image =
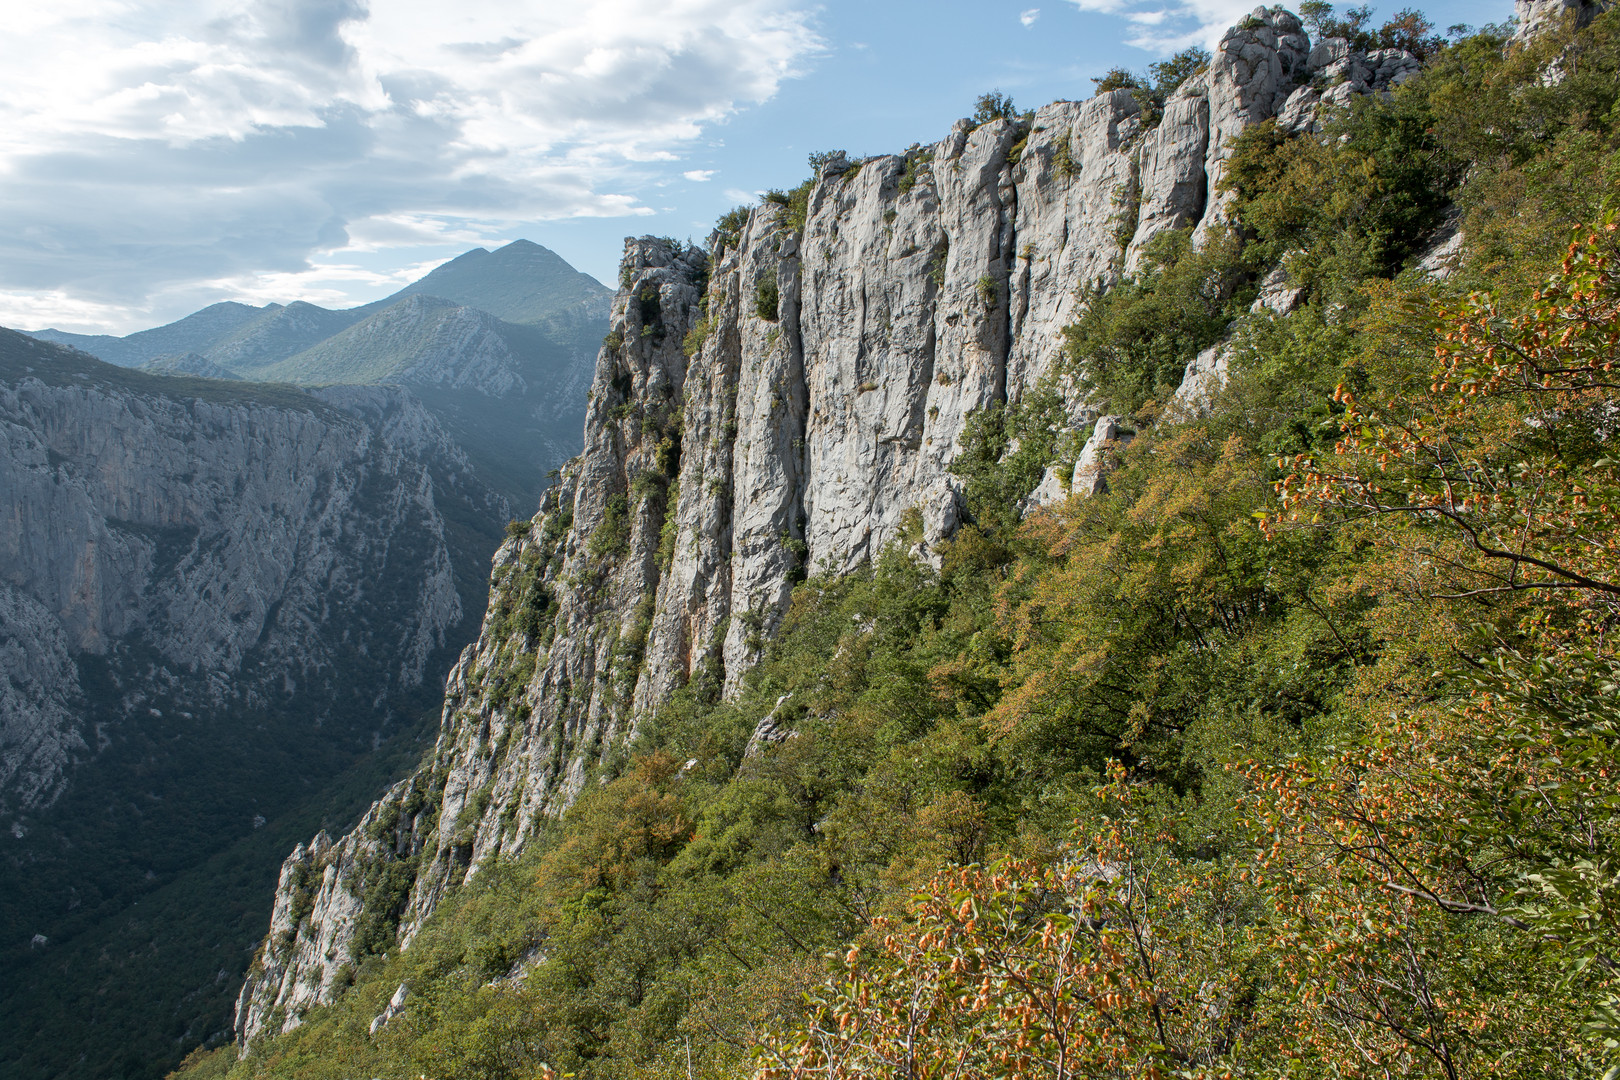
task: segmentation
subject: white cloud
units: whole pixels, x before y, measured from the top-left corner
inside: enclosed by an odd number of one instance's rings
[[[715,174],[715,170],[689,170],[682,174],[687,180],[697,182],[705,182],[711,179]]]
[[[149,312],[150,308],[85,300],[62,290],[34,291],[0,291],[0,326],[28,329],[56,328],[81,333],[122,332],[139,328],[141,315]]]
[[[347,254],[435,244],[470,246],[519,222],[652,213],[635,194],[712,125],[770,97],[823,49],[800,0],[596,0],[572,5],[538,0],[91,0],[55,0],[9,14],[7,58],[0,79],[0,323],[39,325],[29,312],[55,311],[82,324],[96,312],[126,311],[125,324],[167,295],[252,281],[325,290]]]
[[[1125,43],[1159,55],[1196,45],[1213,48],[1228,29],[1253,10],[1255,0],[1068,0],[1082,11],[1120,16],[1135,28],[1125,39]]]
[[[1039,8],[1032,8],[1024,10],[1020,13],[1019,18],[1022,25],[1027,28],[1032,26],[1039,18],[1041,13]]]

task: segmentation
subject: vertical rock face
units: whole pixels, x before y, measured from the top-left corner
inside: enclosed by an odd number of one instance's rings
[[[1140,213],[1126,256],[1126,271],[1137,271],[1147,242],[1161,233],[1197,222],[1202,217],[1209,194],[1204,162],[1209,135],[1209,96],[1203,75],[1192,78],[1167,100],[1159,126],[1146,136],[1140,155]]]
[[[1122,269],[1121,237],[1134,233],[1150,143],[1160,131],[1143,133],[1141,106],[1127,89],[1099,95],[1084,103],[1056,102],[1038,111],[1014,172],[1016,205],[1014,261],[1010,265],[1010,350],[1007,362],[1007,395],[1016,399],[1050,369],[1061,341],[1060,329],[1075,319],[1079,286],[1111,285]],[[1149,231],[1186,224],[1176,220],[1149,227]]]
[[[239,998],[237,1028],[244,1041],[263,1030],[295,1026],[304,1009],[331,996],[338,972],[360,948],[407,943],[443,894],[495,853],[521,851],[539,816],[557,813],[574,799],[603,753],[622,743],[633,727],[632,703],[659,577],[662,528],[683,454],[682,401],[689,366],[682,345],[698,318],[709,258],[699,249],[678,250],[662,240],[628,241],[610,335],[597,364],[585,426],[585,449],[548,493],[529,533],[504,544],[495,556],[492,599],[478,643],[467,649],[448,680],[440,739],[424,768],[380,799],[357,828],[336,844],[322,838],[289,856],[276,902],[283,923],[266,943]],[[364,938],[362,913],[387,922],[385,936]],[[377,897],[404,897],[393,910],[379,911]]]
[[[172,380],[129,375],[86,356],[3,331],[0,342],[0,608],[0,815],[43,810],[71,779],[71,765],[135,719],[181,709],[207,713],[300,701],[319,716],[322,687],[342,682],[369,694],[422,683],[429,657],[463,615],[442,508],[446,500],[470,500],[469,509],[497,521],[505,505],[466,475],[466,461],[412,396],[389,388],[339,389],[312,395],[222,387],[204,397],[171,396]],[[87,697],[79,671],[92,662],[99,688]]]
[[[0,790],[2,803],[24,810],[48,805],[59,790],[74,759],[86,751],[84,724],[75,709],[82,699],[82,689],[65,630],[46,605],[6,582],[0,582]]]
[[[1520,41],[1528,40],[1538,34],[1557,27],[1566,19],[1571,19],[1576,27],[1585,27],[1599,14],[1613,6],[1609,0],[1515,0],[1515,14],[1518,24],[1515,36]]]
[[[1076,317],[1080,286],[1108,287],[1138,265],[1149,242],[1170,228],[1211,229],[1221,216],[1216,191],[1232,137],[1277,113],[1308,74],[1311,49],[1294,15],[1260,7],[1225,39],[1210,68],[1175,92],[1155,124],[1128,90],[1046,106],[1029,122],[960,123],[939,143],[856,163],[836,156],[815,176],[802,211],[769,203],[752,210],[736,235],[716,234],[709,253],[650,238],[628,241],[610,331],[598,359],[581,456],[569,464],[528,529],[497,552],[484,630],[451,674],[437,747],[419,772],[390,791],[347,838],[299,849],[287,862],[302,901],[283,889],[275,927],[241,993],[237,1023],[245,1049],[259,1033],[296,1026],[301,1011],[332,996],[336,971],[368,950],[407,944],[441,898],[493,855],[520,852],[540,818],[565,810],[603,761],[676,689],[699,676],[732,693],[781,617],[794,582],[809,569],[850,570],[900,537],[915,510],[930,542],[954,530],[961,510],[952,466],[973,413],[1023,396],[1052,375],[1064,325]],[[1109,421],[1093,451],[1126,437]],[[1085,402],[1074,401],[1072,415],[1093,420]]]
[[[1218,192],[1233,141],[1246,128],[1276,116],[1297,83],[1306,78],[1310,44],[1297,17],[1282,8],[1259,8],[1223,37],[1204,76],[1209,100],[1208,140],[1204,164],[1206,190],[1216,196],[1215,213],[1206,211],[1198,225],[1199,235],[1224,219],[1219,212],[1225,200]]]

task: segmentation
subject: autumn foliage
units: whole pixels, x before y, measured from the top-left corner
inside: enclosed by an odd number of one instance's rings
[[[1220,1061],[1242,1036],[1247,1010],[1241,934],[1222,936],[1240,925],[1230,887],[1218,867],[1174,861],[1131,806],[1131,794],[1121,769],[1105,792],[1116,815],[1059,855],[1007,859],[943,872],[932,880],[904,917],[873,921],[867,947],[857,946],[845,957],[845,974],[815,1000],[812,1020],[796,1035],[768,1038],[761,1046],[760,1078],[916,1078],[1169,1076],[1176,1069]]]
[[[1593,1076],[1616,1064],[1620,978],[1612,946],[1620,921],[1620,667],[1609,640],[1617,594],[1620,480],[1607,448],[1620,415],[1612,369],[1620,353],[1620,286],[1610,269],[1616,228],[1610,220],[1571,243],[1559,273],[1517,312],[1482,294],[1404,312],[1397,348],[1433,338],[1434,366],[1425,377],[1363,396],[1338,388],[1341,436],[1331,451],[1280,458],[1279,508],[1261,517],[1273,545],[1335,535],[1367,552],[1338,590],[1377,594],[1397,618],[1426,617],[1362,667],[1351,694],[1358,725],[1333,744],[1273,761],[1232,761],[1236,815],[1252,844],[1249,858],[1202,858],[1175,800],[1147,794],[1151,760],[1115,766],[1070,841],[1047,859],[1013,859],[941,873],[899,918],[876,920],[801,1030],[762,1041],[761,1078],[1240,1075],[1256,1069],[1287,1075]],[[1107,711],[1123,596],[1166,605],[1157,620],[1235,639],[1298,591],[1273,575],[1223,622],[1226,568],[1248,543],[1229,526],[1244,454],[1234,440],[1197,467],[1197,429],[1160,438],[1161,467],[1117,532],[1099,533],[1094,509],[1030,526],[1059,562],[1005,600],[1026,676],[988,717],[998,737],[1012,737],[1042,715]],[[1110,611],[1085,597],[1123,574],[1135,579]]]

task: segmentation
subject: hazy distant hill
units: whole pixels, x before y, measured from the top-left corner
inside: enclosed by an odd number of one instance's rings
[[[280,309],[280,305],[259,308],[235,302],[223,302],[209,306],[173,323],[121,337],[77,334],[51,329],[31,332],[30,336],[67,345],[89,353],[109,363],[134,367],[161,356],[195,352],[200,354],[242,326],[259,318],[267,311]]]
[[[358,309],[332,311],[303,301],[284,305],[268,305],[258,316],[235,327],[204,349],[196,350],[207,358],[248,378],[255,377],[254,370],[290,357],[342,331],[364,316]]]
[[[510,323],[531,324],[545,322],[555,316],[597,311],[605,321],[612,293],[593,278],[577,270],[551,250],[523,239],[496,250],[474,249],[435,269],[429,275],[370,307],[382,308],[410,295],[429,295],[477,308]]]
[[[332,310],[302,302],[258,308],[238,303],[218,303],[170,324],[122,337],[41,330],[31,336],[76,347],[110,363],[155,371],[313,386],[398,384],[434,390],[425,403],[456,434],[479,471],[523,512],[534,507],[547,472],[577,452],[591,370],[611,306],[611,291],[544,247],[521,239],[492,252],[475,248],[387,298],[352,309]]]
[[[549,344],[540,331],[507,323],[482,310],[426,294],[409,296],[280,362],[256,369],[255,374],[263,379],[304,384],[319,383],[362,384],[392,382],[475,389],[494,397],[526,391],[528,383],[519,370]]]
[[[154,374],[176,376],[192,376],[224,380],[239,380],[240,376],[196,353],[158,357],[141,365],[141,370]]]
[[[173,323],[121,337],[78,334],[52,329],[29,332],[35,338],[66,344],[121,366],[137,367],[159,357],[195,353],[247,376],[248,370],[285,360],[412,296],[435,297],[485,312],[508,323],[546,326],[557,330],[582,321],[606,321],[612,292],[548,249],[521,239],[492,252],[480,247],[461,255],[385,299],[350,309],[333,310],[300,301],[259,307],[233,302],[217,303]],[[335,382],[324,372],[312,376],[319,382]]]

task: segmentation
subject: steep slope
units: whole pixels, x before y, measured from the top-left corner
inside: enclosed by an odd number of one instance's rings
[[[464,615],[484,602],[484,562],[509,506],[477,479],[465,456],[414,396],[397,388],[337,388],[319,393],[120,369],[56,345],[0,329],[0,481],[7,527],[0,546],[0,825],[5,840],[0,911],[7,978],[0,1001],[7,1015],[55,999],[60,1040],[26,1043],[32,1024],[8,1021],[0,1055],[8,1075],[62,1074],[63,1058],[91,1036],[62,1031],[77,1020],[97,1024],[94,1046],[118,1045],[161,1061],[166,1050],[140,1029],[139,1012],[103,999],[90,1016],[72,994],[93,995],[107,945],[88,942],[150,893],[265,825],[300,809],[323,784],[416,732],[451,656],[472,631]],[[217,1026],[227,981],[174,993],[175,1015],[200,1034]],[[253,933],[220,910],[200,927],[228,971]],[[153,955],[123,973],[157,993],[181,976]],[[113,1066],[106,1058],[79,1066],[87,1076]]]
[[[365,951],[407,943],[444,896],[493,857],[521,852],[542,820],[567,808],[596,770],[674,690],[701,674],[733,693],[779,620],[795,579],[809,567],[851,570],[920,523],[919,555],[956,529],[962,512],[960,481],[949,468],[963,454],[971,417],[1032,394],[1049,375],[1081,281],[1110,285],[1156,236],[1182,226],[1208,237],[1223,220],[1224,201],[1213,198],[1235,134],[1280,112],[1312,77],[1349,55],[1343,41],[1314,51],[1293,14],[1263,7],[1226,37],[1209,68],[1176,90],[1156,126],[1127,89],[1042,108],[1027,127],[1017,121],[959,122],[944,141],[900,155],[827,162],[805,193],[801,221],[793,199],[753,209],[737,235],[716,234],[713,256],[646,237],[627,245],[609,336],[597,361],[582,455],[567,467],[527,533],[501,547],[483,632],[451,674],[437,748],[416,776],[394,787],[347,837],[302,846],[286,863],[272,929],[237,1008],[241,1040],[298,1025],[301,1012],[341,991],[341,970]],[[1312,125],[1318,104],[1301,100],[1288,123]],[[1095,414],[1071,398],[1068,413],[1077,427]],[[376,919],[398,927],[377,937]],[[1364,78],[1349,93],[1377,89]]]

